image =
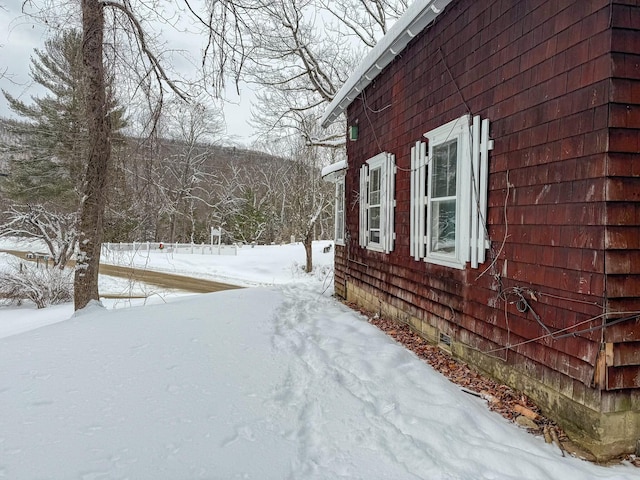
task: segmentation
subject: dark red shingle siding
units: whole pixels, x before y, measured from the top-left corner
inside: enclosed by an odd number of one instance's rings
[[[422,34],[418,36],[348,109],[349,124],[359,124],[359,140],[348,143],[349,169],[347,176],[347,227],[352,239],[343,252],[348,279],[362,287],[375,289],[385,301],[425,318],[456,337],[480,348],[529,340],[545,334],[530,312],[521,313],[507,304],[508,326],[502,289],[519,288],[537,292],[530,304],[549,328],[562,329],[599,315],[605,307],[640,308],[640,110],[640,10],[638,2],[597,0],[541,0],[524,2],[457,0]],[[477,270],[456,270],[413,260],[409,255],[409,183],[410,149],[426,132],[468,112],[490,119],[495,148],[490,155],[488,227],[492,247],[486,262]],[[397,164],[396,248],[389,256],[367,251],[357,246],[358,218],[357,194],[359,165],[381,151],[394,152]],[[587,332],[573,339],[528,343],[517,348],[510,361],[535,361],[588,385],[591,381],[601,333]]]

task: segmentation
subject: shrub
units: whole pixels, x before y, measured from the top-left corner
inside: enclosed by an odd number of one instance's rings
[[[44,308],[48,306],[68,302],[73,299],[73,271],[50,267],[39,266],[26,263],[11,264],[7,269],[0,271],[0,298],[11,304],[20,304],[25,300],[30,300],[39,308]]]

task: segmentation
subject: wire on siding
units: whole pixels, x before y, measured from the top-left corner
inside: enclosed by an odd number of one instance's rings
[[[485,351],[469,347],[483,354],[489,354],[510,349],[530,343],[545,339],[550,337],[555,340],[574,336],[604,329],[628,321],[640,319],[640,311],[629,311],[625,312],[606,312],[583,321],[571,326],[556,331],[551,334],[547,334],[528,340],[498,348]],[[628,315],[628,316],[614,320],[609,323],[604,323],[597,326],[584,329],[573,332],[568,331],[575,328],[590,322],[605,318],[611,315]],[[568,332],[561,335],[557,335],[563,332]]]

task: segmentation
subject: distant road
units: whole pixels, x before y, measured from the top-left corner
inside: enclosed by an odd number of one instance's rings
[[[209,280],[162,272],[115,265],[101,264],[99,268],[99,273],[105,275],[124,278],[166,288],[183,290],[188,292],[197,293],[208,293],[227,290],[243,288],[238,286]],[[8,253],[24,259],[27,252],[14,250],[6,250],[0,249],[0,252]],[[73,266],[74,262],[70,261],[68,265]]]

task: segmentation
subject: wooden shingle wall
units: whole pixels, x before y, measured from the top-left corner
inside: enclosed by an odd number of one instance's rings
[[[345,273],[347,269],[346,252],[345,247],[335,244],[334,265],[334,290],[335,294],[343,298],[346,298],[346,292]]]
[[[609,152],[607,164],[606,206],[607,226],[605,241],[605,262],[607,302],[609,309],[616,311],[634,311],[640,308],[640,221],[640,7],[638,2],[617,2],[612,5],[612,26],[611,51],[612,75],[611,88]],[[620,323],[605,330],[605,339],[612,353],[607,370],[607,387],[611,389],[640,388],[640,321]]]
[[[640,8],[636,2],[564,0],[494,1],[456,0],[348,107],[348,123],[359,127],[359,139],[348,144],[349,169],[346,180],[347,229],[351,238],[339,254],[344,282],[376,293],[380,300],[430,324],[464,344],[526,369],[533,377],[544,378],[551,369],[563,377],[570,396],[598,384],[595,368],[603,339],[601,314],[607,309],[639,309],[640,288],[640,162],[636,159],[640,146],[640,87],[637,82],[640,62],[637,28]],[[413,260],[409,252],[410,214],[410,147],[428,131],[467,113],[489,119],[495,144],[490,156],[488,227],[491,246],[487,261],[477,269],[457,270]],[[361,164],[383,150],[396,155],[396,248],[389,256],[358,247],[357,173]],[[520,313],[515,304],[522,294],[533,309]],[[534,341],[546,334],[546,328],[559,334]],[[587,330],[574,336],[562,334]],[[620,358],[629,358],[621,349]]]

